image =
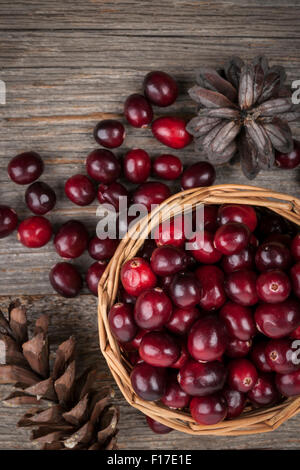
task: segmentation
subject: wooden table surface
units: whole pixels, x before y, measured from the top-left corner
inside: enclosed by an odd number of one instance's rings
[[[193,82],[195,69],[199,66],[219,67],[233,54],[247,59],[264,52],[273,64],[285,65],[289,80],[300,79],[300,4],[298,0],[283,1],[267,0],[206,1],[196,0],[64,0],[44,0],[10,1],[0,0],[0,79],[5,81],[7,89],[7,104],[0,106],[0,202],[14,206],[21,218],[30,215],[24,204],[24,187],[17,186],[8,179],[6,168],[9,159],[22,151],[33,149],[43,156],[46,166],[42,179],[55,188],[58,196],[57,207],[48,215],[55,227],[75,217],[87,223],[92,235],[96,222],[96,204],[84,209],[73,205],[64,196],[63,185],[68,176],[84,170],[85,156],[96,147],[92,134],[93,126],[102,118],[121,115],[124,100],[129,94],[140,91],[143,77],[150,70],[161,69],[171,73],[180,83],[180,96],[176,104],[160,113],[193,114],[194,107],[185,92]],[[51,243],[41,249],[29,250],[19,244],[14,234],[0,241],[0,307],[6,309],[11,298],[21,298],[28,307],[30,320],[46,310],[51,316],[50,336],[54,346],[71,334],[76,334],[78,341],[78,357],[81,365],[98,364],[105,374],[104,382],[114,384],[98,348],[96,313],[96,299],[85,291],[76,299],[66,300],[54,294],[48,282],[48,271],[58,258]],[[245,449],[251,448],[292,449],[300,448],[299,428],[300,416],[291,420],[273,433],[236,438],[194,437],[174,432],[162,437],[151,432],[146,425],[143,415],[128,406],[114,385],[121,412],[119,446],[128,449]],[[26,431],[16,429],[15,424],[22,411],[1,406],[0,449],[31,449]],[[300,197],[299,182],[300,170],[288,172],[274,170],[260,174],[254,183]],[[116,152],[119,156],[132,146],[145,148],[153,156],[166,149],[151,137],[151,131],[128,129],[125,145]],[[217,169],[217,182],[247,183],[237,165]],[[196,161],[197,157],[191,147],[176,153],[184,163]],[[76,261],[83,272],[92,261],[86,254]],[[0,398],[7,394],[9,386],[1,386]],[[300,135],[300,126],[294,128],[295,136]]]

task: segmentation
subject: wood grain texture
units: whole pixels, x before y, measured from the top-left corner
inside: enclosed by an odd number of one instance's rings
[[[300,78],[300,5],[298,0],[284,2],[272,0],[213,1],[183,0],[148,1],[128,0],[52,0],[33,0],[9,2],[2,0],[0,4],[0,78],[7,83],[7,104],[0,107],[0,202],[15,207],[21,219],[30,214],[24,203],[24,187],[14,185],[7,177],[6,166],[11,157],[27,149],[34,149],[43,156],[46,166],[43,177],[57,192],[58,202],[54,211],[48,215],[55,227],[73,217],[86,222],[92,235],[95,229],[97,204],[82,209],[72,205],[64,195],[64,181],[72,174],[84,171],[85,156],[97,146],[92,138],[92,130],[97,121],[105,117],[121,116],[124,101],[127,95],[141,90],[143,76],[150,70],[163,69],[174,75],[180,86],[180,96],[176,104],[167,109],[155,109],[156,115],[174,113],[189,116],[194,113],[194,104],[187,98],[186,91],[193,82],[195,67],[203,65],[219,67],[234,53],[248,59],[263,52],[268,56],[272,64],[281,64],[286,67],[289,81]],[[54,295],[48,281],[49,268],[59,259],[51,243],[39,250],[28,250],[19,244],[14,234],[0,241],[0,286],[1,304],[8,306],[8,296],[21,296],[30,307],[31,319],[44,310],[51,312],[53,320],[51,328],[54,344],[75,332],[79,340],[79,353],[82,364],[97,362],[105,374],[104,382],[113,382],[99,353],[96,320],[96,299],[85,292],[79,298],[67,301]],[[275,448],[300,448],[297,430],[300,418],[295,418],[274,433],[249,438],[193,438],[174,432],[162,438],[151,433],[144,424],[144,417],[128,406],[117,392],[116,399],[121,405],[121,417],[119,442],[127,449],[160,449]],[[288,172],[273,170],[260,173],[254,184],[299,196],[300,170]],[[31,444],[25,439],[24,430],[15,430],[16,410],[2,407],[0,425],[0,448],[30,448]],[[150,129],[138,130],[127,127],[127,136],[124,146],[115,153],[121,157],[131,146],[145,148],[153,157],[167,149],[152,138]],[[217,169],[217,182],[246,183],[238,164]],[[199,158],[191,147],[175,152],[185,164],[193,162]],[[75,262],[83,273],[92,261],[86,253]],[[300,137],[300,127],[294,126],[294,135]],[[7,387],[2,387],[0,393],[4,397]]]

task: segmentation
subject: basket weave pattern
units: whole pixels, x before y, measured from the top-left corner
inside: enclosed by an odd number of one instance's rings
[[[171,210],[173,216],[182,213],[183,208],[188,206],[192,209],[198,204],[217,204],[232,203],[266,207],[289,220],[300,226],[300,200],[293,197],[258,187],[227,184],[189,190],[178,193],[168,199],[138,223],[141,235],[137,240],[132,237],[136,229],[132,227],[118,247],[99,283],[98,290],[98,319],[100,347],[118,387],[129,404],[147,415],[163,424],[179,431],[194,435],[219,435],[228,436],[268,432],[277,428],[285,421],[300,412],[300,397],[286,399],[279,405],[269,408],[261,408],[256,410],[246,409],[240,417],[209,426],[200,425],[195,422],[189,413],[177,410],[170,410],[160,403],[145,401],[136,395],[131,385],[130,374],[132,367],[126,358],[126,353],[121,351],[117,342],[110,332],[107,315],[111,307],[115,302],[119,286],[120,271],[123,264],[136,255],[150,232],[160,223],[169,219]]]

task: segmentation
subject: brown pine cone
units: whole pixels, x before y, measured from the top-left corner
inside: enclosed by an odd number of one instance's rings
[[[112,391],[101,388],[101,377],[96,370],[88,369],[80,377],[76,378],[75,347],[75,340],[72,336],[58,347],[51,372],[49,364],[48,321],[47,315],[43,315],[37,319],[32,339],[28,340],[28,326],[25,308],[18,303],[10,305],[8,321],[0,310],[0,383],[13,383],[17,389],[3,401],[8,406],[16,406],[22,404],[28,404],[39,405],[27,412],[19,422],[17,426],[26,427],[34,427],[31,438],[36,443],[43,449],[50,450],[70,449],[79,450],[89,450],[116,449],[116,442],[117,426],[119,415],[118,409],[110,404]]]

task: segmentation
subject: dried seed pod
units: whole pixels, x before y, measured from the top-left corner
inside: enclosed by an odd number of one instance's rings
[[[227,97],[230,101],[235,102],[237,99],[237,92],[233,85],[229,82],[220,76],[216,70],[209,68],[200,68],[196,73],[196,80],[199,85],[204,88],[214,91],[218,92]]]
[[[217,125],[220,124],[222,120],[220,118],[202,117],[196,117],[189,121],[189,122],[187,126],[186,127],[187,131],[195,137],[200,137],[205,135]]]
[[[278,151],[282,153],[290,153],[293,149],[293,140],[291,130],[286,122],[281,119],[277,117],[273,117],[272,121],[262,124],[265,130],[272,143],[273,147]]]
[[[270,140],[267,134],[262,125],[257,122],[253,121],[245,122],[246,133],[250,138],[256,147],[258,152],[258,166],[262,169],[267,169],[271,168],[274,164],[274,158],[275,160],[273,148]]]
[[[223,126],[217,134],[212,141],[210,145],[212,153],[213,152],[215,152],[219,154],[223,152],[228,145],[233,141],[238,134],[240,130],[240,124],[234,121],[227,121]]]
[[[267,101],[256,108],[256,112],[257,112],[263,117],[278,116],[282,113],[289,112],[292,107],[293,104],[291,98],[287,97],[288,98],[278,98]]]
[[[240,159],[241,165],[243,172],[247,178],[251,180],[256,177],[260,170],[258,163],[258,152],[256,146],[252,145],[252,144],[249,138],[246,134],[244,129],[239,136],[239,145]]]
[[[254,101],[254,69],[252,65],[245,64],[241,71],[239,86],[239,105],[242,110],[248,109],[253,105]]]
[[[188,92],[192,99],[198,103],[205,107],[211,108],[226,107],[236,107],[228,98],[224,96],[220,93],[209,90],[198,86],[193,86]]]
[[[228,81],[237,89],[238,89],[239,85],[241,70],[244,65],[244,63],[242,59],[236,56],[234,56],[225,64],[224,69],[225,75]]]

